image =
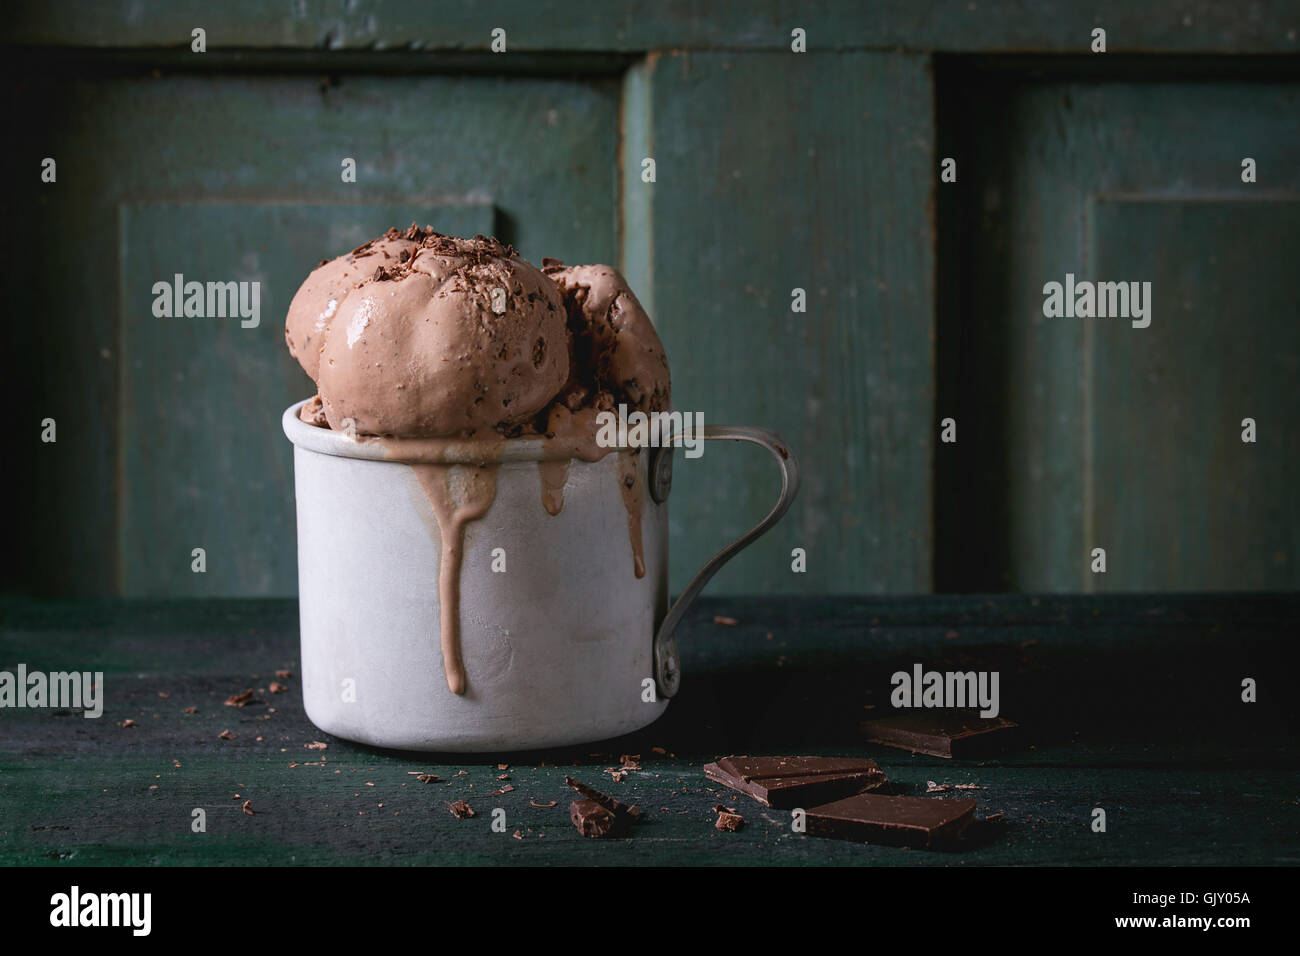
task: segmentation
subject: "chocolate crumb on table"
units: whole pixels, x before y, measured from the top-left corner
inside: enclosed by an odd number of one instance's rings
[[[740,814],[724,810],[719,812],[714,826],[717,830],[729,832],[737,832],[745,826],[745,820]]]
[[[451,814],[459,819],[468,819],[476,816],[476,813],[465,800],[458,800],[447,804]]]
[[[643,811],[636,805],[628,805],[566,775],[565,783],[588,799],[593,800],[605,807],[617,815],[625,815],[633,822],[640,822],[644,816]]]
[[[601,838],[617,835],[621,830],[618,817],[606,807],[594,800],[583,799],[573,801],[570,806],[570,817],[575,826],[583,836],[590,838]]]
[[[566,775],[565,782],[585,799],[573,801],[570,806],[570,816],[575,826],[585,836],[596,838],[622,835],[634,824],[643,821],[644,812],[635,805],[628,805]]]
[[[250,703],[253,703],[254,691],[250,688],[241,693],[229,696],[225,702],[225,706],[243,707]]]

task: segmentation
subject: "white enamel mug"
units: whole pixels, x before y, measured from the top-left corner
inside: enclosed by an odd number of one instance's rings
[[[798,464],[778,435],[758,429],[707,425],[703,437],[745,440],[769,448],[782,471],[781,497],[764,521],[706,563],[671,609],[668,602],[668,492],[671,486],[672,448],[644,449],[639,457],[644,577],[636,577],[616,452],[595,462],[571,461],[559,513],[552,516],[542,504],[539,439],[507,439],[501,452],[494,497],[484,516],[465,525],[459,607],[460,643],[467,682],[465,694],[452,693],[446,680],[440,634],[439,573],[442,531],[412,466],[388,457],[384,445],[300,422],[298,402],[283,413],[282,428],[295,447],[302,683],[307,715],[318,728],[342,738],[387,748],[456,752],[513,751],[592,742],[639,730],[661,716],[680,679],[673,630],[688,605],[723,563],[779,520],[798,490]]]

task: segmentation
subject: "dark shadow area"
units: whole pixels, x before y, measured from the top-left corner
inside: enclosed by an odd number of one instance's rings
[[[1146,148],[1134,132],[1145,126],[1146,90],[1192,85],[1211,99],[1223,83],[1295,84],[1300,78],[1300,56],[1008,55],[935,55],[936,163],[956,159],[957,182],[943,182],[935,168],[937,290],[934,449],[934,588],[940,592],[976,593],[1043,589],[1024,583],[1026,556],[1017,552],[1027,533],[1053,536],[1072,560],[1086,520],[1083,503],[1066,521],[1064,502],[1082,501],[1091,461],[1087,453],[1089,416],[1072,391],[1089,388],[1082,355],[1067,339],[1077,332],[1028,330],[1026,290],[1062,276],[1043,268],[1064,254],[1082,273],[1089,268],[1086,211],[1072,206],[1057,215],[1050,192],[1104,192],[1108,178],[1123,178],[1122,158]],[[1169,164],[1166,183],[1144,183],[1141,195],[1162,197],[1222,194],[1237,171],[1226,167],[1222,184],[1199,182],[1180,166]],[[1128,84],[1135,93],[1102,118],[1071,113],[1069,89]],[[1070,577],[1064,591],[1082,587],[1086,575],[1057,567],[1061,557],[1047,545],[1057,578]],[[1117,454],[1137,456],[1137,449],[1108,433],[1097,438]],[[1269,149],[1263,117],[1253,124],[1252,151]],[[1081,249],[1066,249],[1055,229],[1078,232]],[[1101,389],[1090,399],[1100,407],[1126,398]],[[955,419],[957,443],[941,441],[943,419]],[[1063,91],[1054,113],[1041,95],[1053,85]],[[1284,144],[1285,117],[1272,117],[1272,138]],[[1106,484],[1097,494],[1123,495],[1127,489]],[[1273,449],[1270,461],[1280,468],[1286,454]],[[1195,125],[1195,116],[1158,117]],[[1047,161],[1044,143],[1059,144]],[[1032,487],[1035,503],[1016,490]],[[1230,587],[1251,587],[1250,580],[1232,581]]]
[[[716,608],[755,618],[754,606],[712,600],[683,622],[683,688],[660,720],[640,732],[588,745],[512,754],[392,754],[417,763],[431,759],[455,764],[538,763],[591,768],[596,779],[628,754],[652,760],[656,747],[685,759],[705,761],[727,754],[853,754],[865,751],[885,762],[911,761],[909,752],[866,742],[861,724],[891,715],[892,676],[922,663],[924,671],[997,671],[1000,715],[1021,725],[982,761],[1041,766],[1118,765],[1156,767],[1295,767],[1298,716],[1284,688],[1273,681],[1300,666],[1300,650],[1286,635],[1300,617],[1300,598],[1290,595],[1238,598],[1209,596],[1189,602],[1176,597],[1088,598],[1023,599],[1024,610],[980,615],[978,603],[953,601],[951,614],[908,615],[906,602],[874,603],[855,626],[809,599],[733,628],[711,624]],[[1243,703],[1241,680],[1257,681],[1257,703]],[[916,759],[959,767],[973,762],[922,756]]]

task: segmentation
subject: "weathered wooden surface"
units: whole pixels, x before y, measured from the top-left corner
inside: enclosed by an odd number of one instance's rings
[[[636,242],[649,240],[654,312],[672,360],[675,406],[705,413],[705,422],[769,426],[782,434],[800,458],[804,484],[784,521],[719,573],[715,593],[918,592],[930,589],[934,275],[933,225],[928,213],[934,159],[930,72],[923,56],[851,54],[819,59],[777,54],[689,53],[657,57],[647,67],[652,122],[647,145],[656,161],[657,182],[640,182],[640,156],[624,154],[628,193],[649,192],[649,212]],[[684,582],[713,553],[753,525],[772,505],[779,485],[773,464],[757,449],[708,445],[700,460],[676,460],[671,518],[673,582]],[[794,547],[807,551],[807,573],[791,572]],[[796,287],[806,293],[806,312],[791,310]]]
[[[188,46],[193,27],[206,27],[209,47],[310,47],[324,50],[386,48],[489,50],[494,28],[505,29],[509,50],[635,50],[679,48],[789,49],[791,29],[805,28],[810,49],[941,50],[1087,52],[1094,27],[1106,27],[1110,51],[1297,52],[1300,18],[1288,0],[1257,0],[1247,9],[1206,0],[1170,0],[1136,4],[1126,0],[1101,0],[1088,4],[1012,0],[972,3],[967,0],[877,0],[871,3],[829,0],[799,6],[776,0],[743,3],[701,3],[690,0],[534,0],[498,0],[468,4],[414,4],[397,0],[302,0],[286,7],[245,0],[224,4],[219,13],[195,0],[117,5],[78,0],[20,4],[9,29],[9,43],[93,46]]]
[[[1071,65],[1039,65],[1034,73],[953,66],[940,73],[940,155],[958,157],[958,182],[939,186],[941,276],[937,366],[940,416],[958,419],[957,445],[936,445],[937,585],[960,590],[1262,589],[1300,586],[1300,562],[1295,544],[1300,512],[1295,496],[1300,415],[1293,388],[1300,350],[1295,329],[1300,300],[1286,269],[1300,257],[1295,208],[1300,189],[1300,85],[1288,78],[1232,79],[1205,64],[1167,76],[1157,63],[1104,83],[1094,67],[1081,79]],[[1075,279],[1152,281],[1153,326],[1138,330],[1122,319],[1045,318],[1043,286]],[[1255,445],[1242,445],[1240,420],[1249,415],[1270,425]],[[1259,182],[1243,184],[1241,160],[1249,155],[1259,163]],[[1091,573],[1094,547],[1108,547],[1107,574]]]
[[[297,612],[288,600],[50,604],[0,602],[0,667],[103,669],[108,708],[99,720],[48,711],[0,710],[0,862],[86,865],[415,863],[740,865],[745,864],[951,865],[1006,864],[1294,864],[1300,861],[1300,763],[1288,676],[1299,662],[1293,635],[1300,608],[1297,596],[1107,596],[1081,598],[777,599],[703,602],[683,625],[684,690],[659,723],[632,737],[564,751],[496,756],[426,756],[377,751],[328,737],[311,727],[302,711],[298,685],[241,710],[222,705],[228,695],[266,686],[275,669],[297,667]],[[790,833],[788,816],[714,787],[700,771],[704,762],[730,752],[871,755],[906,793],[923,793],[928,781],[978,784],[979,818],[1002,811],[1003,821],[980,826],[961,852],[939,854],[820,840]],[[1004,715],[1021,721],[1028,747],[989,762],[944,761],[862,743],[857,723],[888,708],[889,674],[919,661],[929,668],[999,668]],[[646,808],[650,818],[633,837],[609,843],[583,839],[567,821],[566,772]],[[713,830],[713,805],[737,806],[750,825],[734,835]],[[643,769],[614,784],[603,771],[624,754],[640,754]],[[471,821],[452,818],[445,802],[464,798],[480,813]],[[1259,704],[1239,703],[1241,677],[1259,679]],[[1088,828],[1096,805],[1107,809],[1107,833]],[[207,833],[191,833],[191,812],[207,810]],[[506,810],[507,833],[489,829],[494,807]],[[440,782],[420,785],[410,771],[435,772]],[[734,628],[713,623],[715,613],[737,618]]]

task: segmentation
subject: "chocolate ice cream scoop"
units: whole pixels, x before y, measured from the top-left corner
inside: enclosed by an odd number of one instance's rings
[[[347,429],[349,420],[356,434],[401,437],[465,436],[531,419],[548,406],[569,376],[569,349],[565,307],[553,282],[511,249],[490,238],[458,239],[412,228],[403,234],[393,230],[373,244],[321,266],[310,276],[291,306],[286,330],[291,349],[318,384],[326,418],[333,429]]]
[[[560,289],[565,301],[570,329],[573,334],[573,363],[564,398],[571,408],[586,405],[609,410],[619,403],[647,412],[668,410],[670,403],[670,375],[665,351],[649,318],[621,273],[607,265],[580,265],[565,267],[556,260],[544,260],[544,270]]]
[[[323,260],[303,283],[291,301],[286,320],[286,339],[289,349],[312,379],[317,380],[320,363],[320,353],[327,332],[344,301],[380,266],[396,267],[404,254],[408,259],[427,233],[408,229],[404,234],[392,228],[385,236],[368,241],[350,252],[331,260]]]

